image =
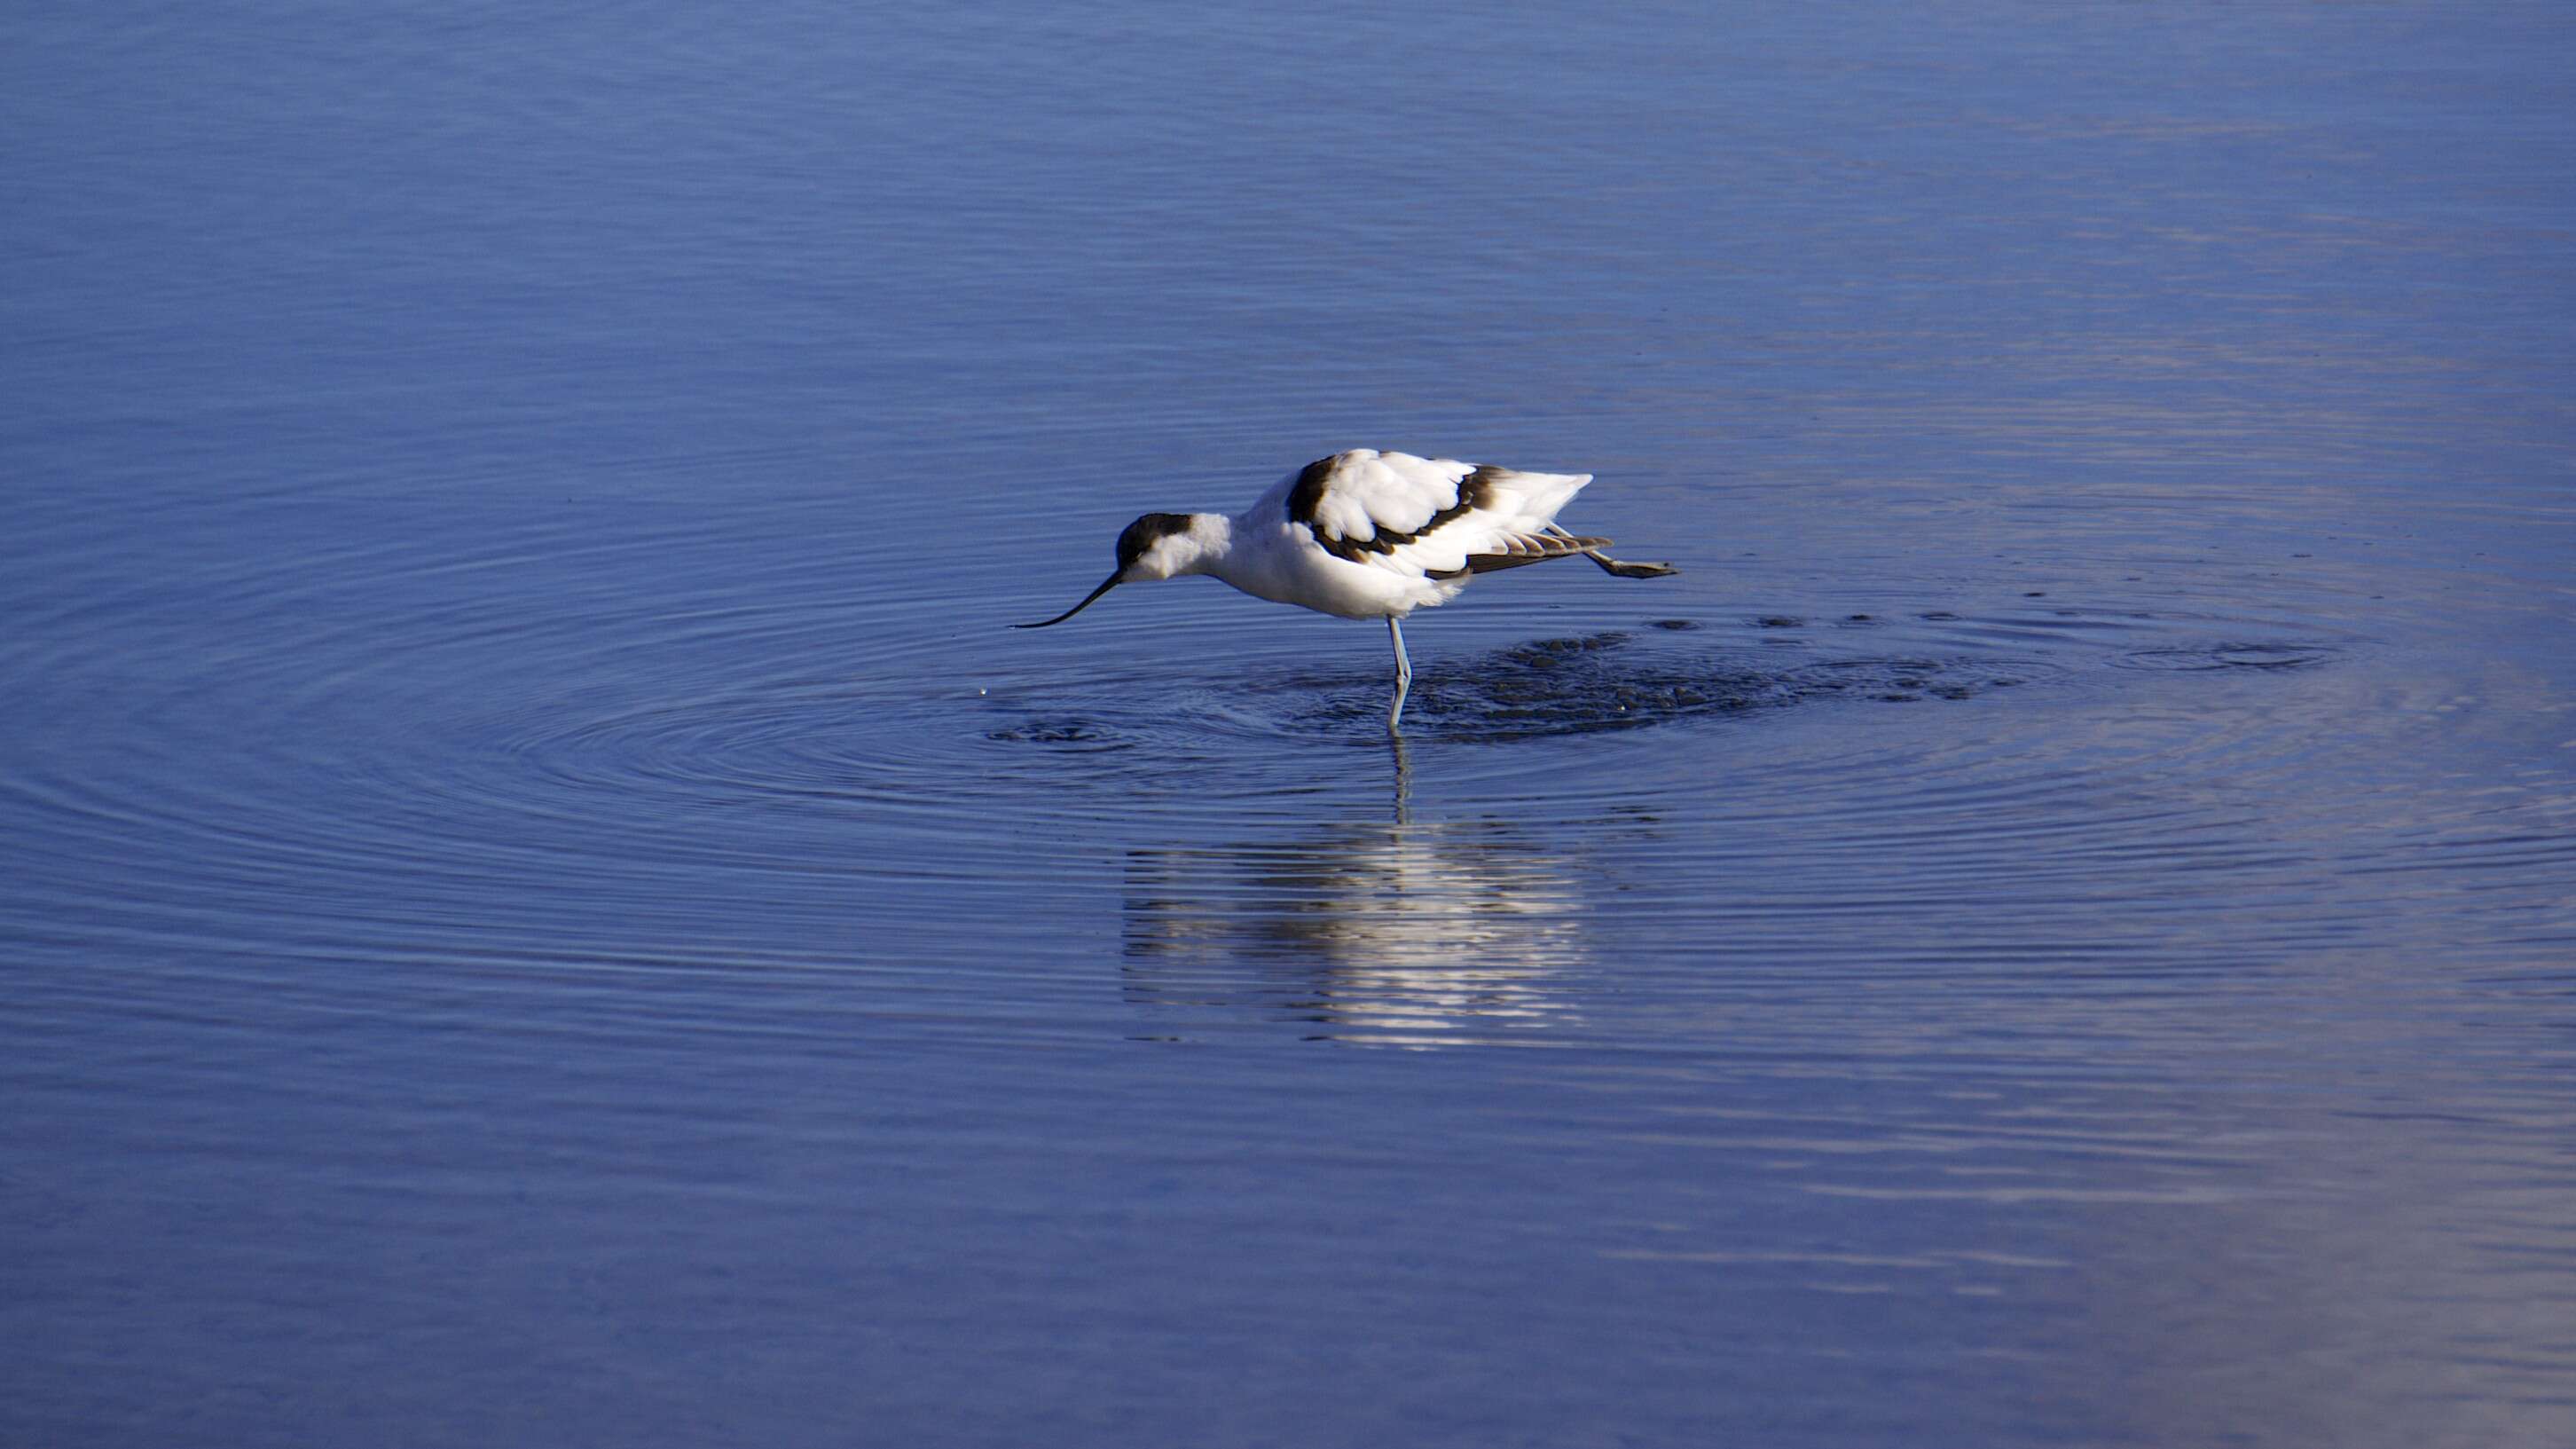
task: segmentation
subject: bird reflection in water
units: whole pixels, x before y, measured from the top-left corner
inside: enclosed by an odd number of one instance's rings
[[[1310,831],[1211,847],[1137,849],[1127,858],[1123,968],[1128,998],[1186,1036],[1191,1025],[1239,1024],[1246,1019],[1303,1024],[1313,1038],[1423,1047],[1514,1040],[1575,1021],[1566,981],[1587,964],[1579,889],[1567,873],[1508,822],[1484,820],[1416,824],[1409,818],[1410,760],[1396,740],[1394,819],[1384,824],[1339,821]]]

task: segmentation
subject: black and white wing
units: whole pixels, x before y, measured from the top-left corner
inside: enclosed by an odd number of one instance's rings
[[[1320,548],[1345,561],[1435,577],[1449,577],[1571,555],[1607,545],[1607,539],[1574,537],[1552,527],[1554,514],[1590,480],[1589,474],[1544,474],[1361,448],[1320,459],[1283,484],[1281,505],[1289,525],[1306,529]]]

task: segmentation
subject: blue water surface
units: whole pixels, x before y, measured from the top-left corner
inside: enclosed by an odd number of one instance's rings
[[[0,1199],[0,1442],[34,1445],[2539,1445],[2576,1439],[2576,517],[2576,20],[2559,5],[1158,6],[498,6],[115,0],[13,17],[0,67]],[[1407,736],[1387,739],[1385,633],[1188,582],[1119,591],[1061,629],[1016,635],[1099,581],[1119,527],[1148,509],[1237,509],[1290,468],[1355,445],[1599,475],[1566,520],[1683,572],[1639,583],[1571,564],[1499,574],[1414,623]]]

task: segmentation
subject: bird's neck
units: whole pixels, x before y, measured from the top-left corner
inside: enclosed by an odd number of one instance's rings
[[[1189,545],[1173,575],[1211,574],[1224,578],[1233,553],[1233,537],[1232,521],[1223,515],[1208,513],[1189,514],[1190,525],[1184,536]]]

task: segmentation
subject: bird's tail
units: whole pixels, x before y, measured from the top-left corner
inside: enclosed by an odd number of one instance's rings
[[[1593,478],[1591,474],[1556,474],[1529,472],[1487,465],[1476,470],[1475,476],[1483,491],[1479,506],[1513,529],[1535,533],[1545,530],[1558,512]]]

